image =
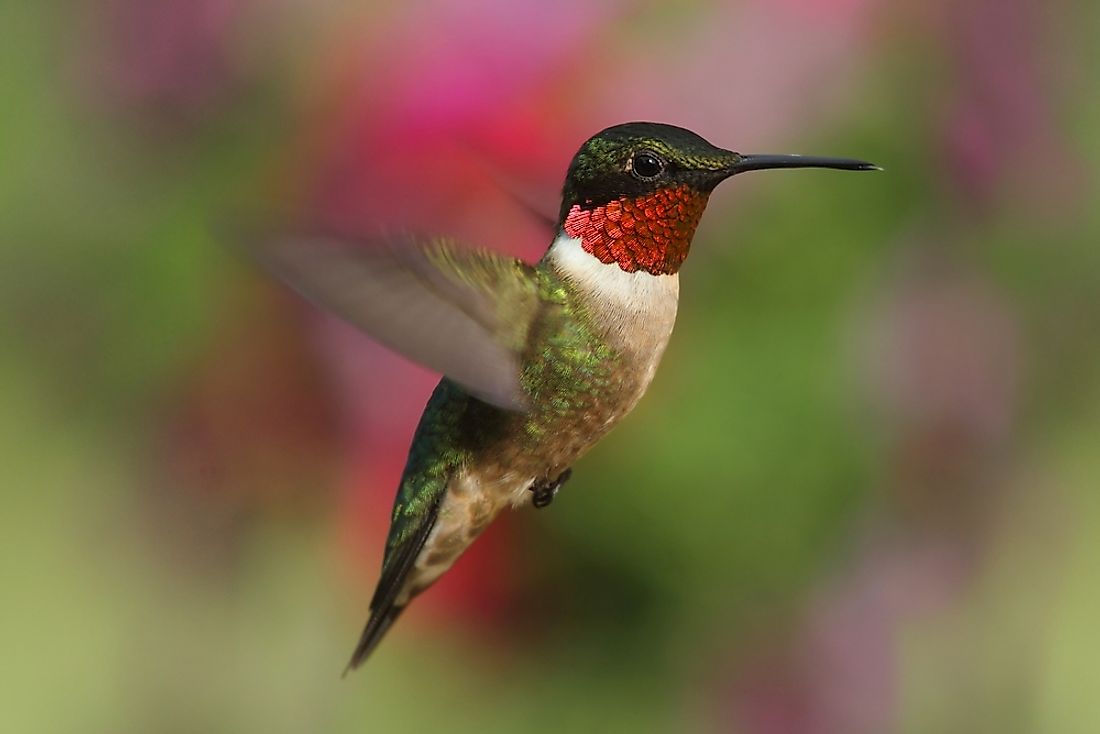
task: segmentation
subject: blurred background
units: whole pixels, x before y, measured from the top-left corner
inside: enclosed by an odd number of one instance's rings
[[[291,2],[284,0],[103,0],[7,4],[0,33],[0,447],[3,457],[0,574],[0,730],[15,732],[691,731],[760,733],[1100,732],[1100,217],[1096,173],[1100,157],[1100,4],[1086,0],[738,0],[734,2]],[[734,150],[856,156],[883,164],[886,173],[777,172],[740,177],[716,191],[683,272],[679,325],[651,391],[634,414],[585,460],[550,510],[505,515],[435,588],[419,599],[360,673],[338,677],[366,618],[391,502],[415,422],[437,378],[312,309],[235,258],[215,236],[217,222],[256,204],[290,207],[343,227],[446,233],[535,260],[550,237],[528,208],[555,213],[563,173],[578,144],[601,127],[635,118],[680,124]]]

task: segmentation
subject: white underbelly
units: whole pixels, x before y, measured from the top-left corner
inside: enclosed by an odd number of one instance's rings
[[[450,481],[443,497],[435,525],[429,535],[397,600],[398,606],[403,606],[416,594],[429,586],[451,567],[458,558],[506,506],[516,507],[531,501],[532,495],[529,489],[536,478],[531,476],[519,476],[510,472],[491,478],[465,469]]]

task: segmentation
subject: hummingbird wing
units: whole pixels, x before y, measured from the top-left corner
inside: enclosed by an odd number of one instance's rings
[[[480,399],[507,410],[524,410],[527,396],[520,383],[520,355],[527,341],[527,332],[538,309],[538,287],[533,267],[519,260],[483,250],[462,249],[451,240],[408,236],[359,242],[342,238],[314,235],[281,238],[248,248],[261,264],[315,304],[328,309],[403,356],[443,374]]]

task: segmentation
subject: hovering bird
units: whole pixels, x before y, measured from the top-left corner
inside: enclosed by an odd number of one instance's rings
[[[742,172],[775,168],[878,169],[863,160],[785,155],[747,155],[719,148],[689,130],[664,124],[636,122],[609,127],[584,142],[567,172],[555,238],[537,265],[482,250],[463,249],[447,239],[407,237],[389,241],[357,242],[316,235],[285,235],[253,246],[250,251],[263,265],[311,301],[334,312],[388,347],[444,375],[428,402],[415,433],[393,508],[380,579],[370,605],[370,617],[346,669],[359,667],[411,600],[435,582],[506,506],[548,506],[571,474],[571,466],[633,409],[650,384],[673,329],[679,293],[679,273],[711,191],[723,180]]]

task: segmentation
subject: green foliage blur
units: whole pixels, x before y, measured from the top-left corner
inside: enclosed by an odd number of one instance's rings
[[[26,3],[6,9],[0,58],[0,441],[4,470],[0,534],[0,730],[7,732],[377,731],[1078,732],[1100,732],[1100,701],[1094,693],[1100,634],[1100,216],[1095,205],[1100,147],[1099,7],[1093,2],[878,2],[694,3],[681,14],[647,3],[623,3],[599,16],[574,2],[555,12],[486,1],[468,12],[390,3],[345,10],[326,4],[119,1],[88,4]],[[430,378],[397,362],[359,367],[359,336],[319,318],[226,249],[218,225],[235,211],[271,197],[337,197],[309,161],[343,144],[340,108],[361,105],[369,122],[404,88],[492,45],[495,37],[537,39],[515,45],[515,89],[536,85],[528,98],[501,96],[465,112],[472,127],[512,103],[550,152],[530,151],[536,185],[552,193],[576,144],[604,125],[639,116],[695,127],[722,146],[859,156],[884,165],[883,174],[779,173],[735,180],[715,193],[684,270],[678,328],[650,393],[631,417],[585,459],[552,508],[505,519],[483,553],[407,613],[363,670],[340,680],[374,585],[388,502]],[[448,90],[503,70],[489,62],[432,82]],[[466,182],[448,168],[416,168],[442,195]],[[355,88],[357,74],[381,75],[364,102],[320,91]],[[507,142],[493,156],[523,173],[528,150]],[[387,67],[366,48],[409,53]],[[372,167],[350,151],[348,168]]]

